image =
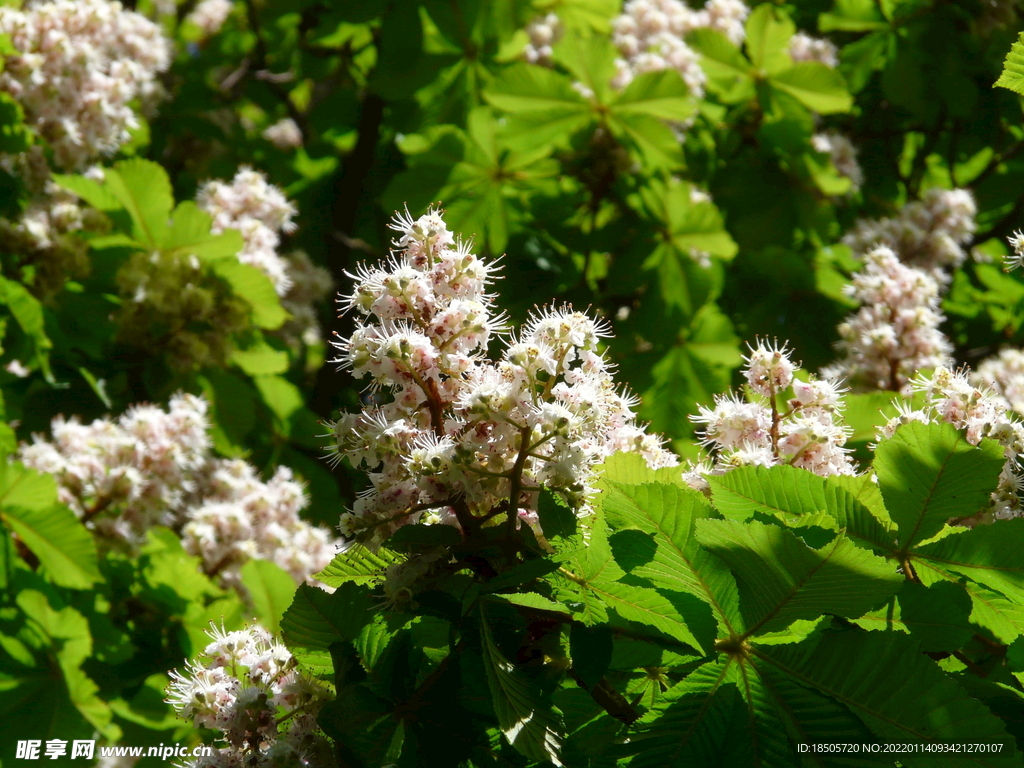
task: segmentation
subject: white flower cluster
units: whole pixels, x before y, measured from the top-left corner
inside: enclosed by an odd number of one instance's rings
[[[956,371],[940,365],[930,377],[921,375],[912,382],[912,388],[926,397],[926,405],[921,409],[915,410],[908,406],[899,408],[899,413],[883,426],[879,439],[892,436],[900,425],[913,421],[925,423],[947,423],[965,431],[966,440],[975,446],[984,438],[993,439],[1003,446],[1007,460],[999,479],[999,483],[991,498],[992,508],[962,523],[972,524],[1021,516],[1020,492],[1024,484],[1018,460],[1024,450],[1024,425],[1008,413],[1004,399],[982,384],[975,386],[967,369]]]
[[[525,29],[529,42],[522,55],[528,63],[549,66],[552,62],[552,47],[564,35],[564,29],[560,19],[555,13],[550,13],[532,20]]]
[[[976,385],[984,385],[990,387],[1005,400],[1005,405],[1020,414],[1024,414],[1024,351],[1012,348],[1005,348],[997,354],[982,361],[972,375],[970,380]]]
[[[699,55],[683,41],[684,34],[698,28],[711,28],[722,32],[738,46],[745,38],[744,22],[749,13],[749,7],[740,0],[709,0],[701,10],[693,10],[680,0],[627,0],[620,15],[613,20],[613,41],[622,56],[616,61],[617,73],[613,81],[613,87],[623,89],[640,73],[670,69],[678,71],[692,94],[697,97],[703,96],[706,76],[700,64]]]
[[[219,32],[233,9],[233,0],[201,0],[188,15],[185,20],[192,23],[200,29],[204,37],[211,37]]]
[[[344,308],[364,316],[350,336],[337,342],[341,363],[388,395],[374,398],[359,414],[348,414],[332,425],[337,459],[345,456],[369,469],[372,486],[341,519],[341,533],[374,546],[405,523],[443,523],[469,529],[497,516],[514,514],[534,525],[540,487],[553,489],[585,509],[594,465],[613,452],[636,449],[653,467],[676,464],[658,440],[634,424],[633,401],[616,391],[609,367],[597,348],[606,328],[571,308],[550,309],[534,315],[518,335],[511,337],[498,361],[487,359],[488,342],[503,327],[487,289],[496,267],[476,257],[467,243],[457,243],[436,209],[417,219],[401,214],[394,220],[397,250],[385,265],[359,268],[352,293],[343,299]]]
[[[0,6],[0,34],[8,35],[16,53],[5,57],[0,79],[0,89],[11,94],[24,108],[27,123],[52,145],[56,165],[65,170],[82,169],[100,156],[111,154],[129,139],[129,131],[140,125],[131,103],[139,101],[144,107],[153,104],[162,92],[156,76],[170,65],[171,49],[159,26],[137,13],[125,10],[120,3],[103,0],[52,0],[48,2],[29,2],[24,10]]]
[[[817,152],[828,155],[833,166],[838,173],[851,181],[851,193],[856,192],[863,185],[864,175],[857,158],[857,149],[848,137],[833,131],[827,131],[814,134],[811,140],[812,147]]]
[[[284,151],[300,147],[303,143],[303,136],[297,123],[291,118],[284,118],[267,127],[262,133],[262,137],[273,144],[278,149]]]
[[[307,524],[298,515],[308,502],[301,487],[288,467],[278,467],[273,477],[265,482],[260,479],[254,467],[243,460],[214,460],[208,463],[202,485],[202,496],[186,512],[187,521],[181,529],[184,549],[192,554],[200,556],[210,574],[217,574],[227,585],[240,585],[240,568],[251,559],[268,559],[290,574],[298,584],[320,571],[330,562],[337,550],[329,530]]]
[[[270,768],[280,766],[311,768],[327,768],[335,765],[330,744],[317,728],[316,716],[330,694],[324,685],[300,672],[292,654],[265,629],[258,626],[227,632],[214,626],[207,632],[212,641],[195,661],[188,662],[184,674],[172,670],[166,700],[183,719],[190,720],[195,726],[219,731],[221,746],[215,748],[212,755],[184,763],[183,768]]]
[[[214,218],[212,232],[218,233],[230,228],[238,230],[244,239],[244,246],[238,257],[240,261],[260,269],[271,279],[279,296],[286,294],[291,284],[286,263],[277,253],[281,233],[290,233],[296,228],[292,218],[296,215],[296,209],[279,188],[269,183],[265,174],[244,166],[238,171],[230,184],[215,179],[203,184],[196,195],[199,206]]]
[[[721,474],[740,466],[772,466],[786,464],[806,469],[820,475],[854,474],[855,469],[845,444],[850,430],[842,423],[842,389],[835,380],[810,378],[806,381],[794,377],[799,367],[792,362],[787,347],[761,342],[751,348],[744,373],[753,399],[747,400],[736,394],[717,395],[714,408],[701,407],[691,420],[703,426],[701,433],[705,445],[714,451],[714,461],[695,464],[683,475],[685,481],[697,490],[708,491],[706,474]],[[782,399],[790,387],[793,395],[788,401]]]
[[[841,324],[838,329],[841,339],[837,346],[843,357],[822,371],[825,376],[846,378],[857,390],[879,390],[908,391],[910,380],[917,371],[951,364],[952,346],[939,328],[944,317],[939,308],[940,282],[928,272],[903,264],[889,247],[879,246],[864,256],[864,269],[855,275],[844,291],[861,304],[861,308]]]
[[[835,44],[824,38],[815,38],[803,32],[796,32],[789,41],[788,52],[790,56],[795,62],[806,61],[815,61],[834,69],[838,64],[838,50]]]
[[[205,572],[237,587],[241,566],[250,559],[271,559],[300,582],[327,565],[337,550],[328,532],[301,521],[297,514],[306,502],[302,489],[287,468],[280,468],[269,482],[260,481],[254,468],[243,461],[212,457],[205,400],[185,393],[173,396],[167,411],[152,405],[136,406],[115,420],[99,418],[88,425],[58,417],[52,422],[52,442],[38,435],[18,449],[18,458],[27,466],[55,477],[60,498],[106,542],[132,550],[141,545],[150,526],[163,525],[182,532],[185,549],[203,558]]]
[[[890,218],[858,221],[853,230],[843,238],[843,242],[860,254],[880,245],[887,245],[897,253],[902,261],[929,271],[943,283],[949,280],[942,268],[959,266],[966,257],[965,247],[970,241],[975,231],[976,204],[970,191],[963,189],[944,190],[935,188],[927,191],[922,199],[906,204],[897,216]]]

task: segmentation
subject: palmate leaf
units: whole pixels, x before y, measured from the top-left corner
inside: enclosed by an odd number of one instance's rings
[[[832,542],[817,550],[810,548],[790,531],[777,526],[753,522],[743,524],[729,521],[703,520],[697,522],[697,541],[733,569],[739,586],[741,611],[748,627],[747,634],[781,630],[797,619],[815,619],[825,613],[853,618],[881,605],[898,590],[901,579],[890,562],[856,546],[849,538],[839,535]]]
[[[898,527],[898,544],[905,551],[939,532],[949,519],[973,516],[987,502],[1005,462],[1002,448],[993,441],[985,440],[977,447],[970,445],[960,431],[948,424],[925,424],[914,422],[900,427],[893,437],[881,442],[876,451],[873,465],[887,510]]]
[[[701,403],[710,402],[716,394],[728,388],[731,371],[740,358],[731,324],[715,305],[707,304],[699,311],[693,326],[695,334],[686,341],[673,346],[652,368],[653,384],[642,395],[641,418],[649,421],[653,430],[671,435],[682,436],[692,433],[693,424],[689,417]]]
[[[998,757],[981,754],[958,755],[955,764],[965,766],[1021,765],[1021,757],[1001,721],[946,674],[930,659],[922,654],[916,642],[900,633],[847,631],[791,646],[755,647],[755,657],[784,675],[833,699],[846,707],[862,721],[880,741],[927,743],[937,741],[1004,742],[1003,755]],[[908,756],[905,765],[914,766],[920,761]],[[934,763],[934,757],[919,762],[924,766]]]
[[[697,520],[708,518],[712,512],[703,496],[692,489],[660,483],[649,483],[640,485],[611,484],[602,494],[602,506],[608,523],[617,530],[639,530],[651,536],[657,545],[652,559],[629,570],[632,574],[649,580],[655,587],[692,594],[710,605],[718,622],[729,635],[739,634],[743,629],[737,589],[733,577],[724,564],[699,546],[694,536]]]
[[[1024,32],[1013,44],[1005,59],[1003,71],[992,87],[1004,87],[1018,94],[1024,95]]]
[[[486,621],[482,616],[480,629],[484,664],[495,713],[500,728],[508,741],[522,754],[533,761],[551,761],[556,766],[562,766],[559,757],[563,733],[560,715],[545,698],[540,690],[513,664],[506,659],[496,644]]]

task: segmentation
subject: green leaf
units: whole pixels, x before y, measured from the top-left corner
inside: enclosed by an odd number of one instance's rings
[[[737,743],[734,721],[742,706],[734,678],[735,668],[728,656],[723,655],[716,660],[702,666],[666,692],[661,703],[645,715],[637,724],[637,734],[630,743],[636,754],[629,764],[632,768],[664,768],[668,766],[694,766],[731,764],[726,762],[730,746]],[[737,760],[736,765],[751,764]]]
[[[746,22],[746,48],[751,61],[755,68],[769,75],[776,73],[792,65],[792,60],[787,52],[790,39],[796,31],[796,27],[791,20],[769,4],[757,6],[751,13]]]
[[[181,256],[193,255],[203,260],[208,261],[235,256],[242,250],[244,243],[241,233],[236,230],[230,229],[220,234],[211,234],[212,217],[191,201],[181,202],[174,210],[166,237],[163,243],[163,250]]]
[[[269,277],[257,268],[233,259],[222,258],[212,261],[211,268],[214,273],[228,283],[234,293],[246,301],[251,306],[253,323],[259,328],[268,329],[279,328],[289,315],[281,306],[280,300]]]
[[[42,304],[21,284],[0,276],[0,300],[8,309],[20,328],[33,344],[36,360],[43,368],[48,380],[52,383],[53,377],[49,371],[48,352],[53,346],[45,328],[45,316]]]
[[[58,175],[53,175],[53,180],[58,184],[76,195],[97,210],[108,213],[124,210],[125,206],[121,202],[110,190],[107,186],[94,179],[78,175]]]
[[[293,578],[279,566],[269,560],[251,559],[241,569],[242,582],[256,611],[257,617],[262,625],[272,632],[278,632],[282,618],[294,598],[297,587]]]
[[[625,620],[647,625],[697,650],[708,654],[711,650],[715,636],[715,623],[706,604],[686,593],[667,594],[652,589],[615,582],[598,582],[587,585],[599,598]]]
[[[576,80],[588,88],[596,97],[599,102],[605,102],[610,92],[610,84],[616,72],[615,61],[617,52],[607,34],[584,34],[571,30],[553,47],[553,58],[573,75]]]
[[[569,609],[562,604],[551,600],[539,594],[529,593],[501,594],[492,594],[485,596],[486,600],[506,603],[544,611],[566,614],[570,613]]]
[[[900,618],[911,634],[921,645],[922,649],[929,652],[951,652],[961,649],[975,633],[969,622],[972,605],[969,595],[959,586],[949,582],[940,582],[928,587],[907,580],[899,592]]]
[[[963,575],[991,589],[1002,593],[1018,604],[1024,604],[1024,562],[1020,555],[1024,542],[1024,517],[1010,520],[1003,520],[948,535],[934,542],[917,548],[913,553],[915,563],[926,562]]]
[[[606,488],[602,496],[602,505],[606,518],[612,527],[619,530],[638,530],[650,535],[656,544],[656,550],[650,560],[629,569],[631,574],[647,579],[657,588],[692,594],[710,605],[718,622],[728,634],[739,634],[743,626],[739,611],[739,600],[735,581],[721,562],[698,546],[694,534],[697,521],[710,517],[711,511],[704,497],[692,489],[664,484],[627,485],[615,483]]]
[[[617,115],[639,114],[674,122],[682,122],[689,119],[695,113],[695,105],[684,82],[678,73],[672,69],[638,74],[611,103],[610,111]]]
[[[868,726],[880,741],[923,743],[943,741],[1001,742],[1006,745],[1000,758],[991,760],[988,756],[973,756],[958,764],[999,766],[1008,753],[1019,761],[1020,756],[1001,721],[920,651],[918,644],[900,633],[847,631],[826,637],[817,642],[786,646],[761,647],[756,650],[756,656],[779,671],[843,704]]]
[[[53,608],[44,594],[35,590],[22,590],[16,597],[17,606],[30,618],[33,629],[44,637],[48,653],[55,661],[67,690],[67,696],[78,712],[104,736],[117,738],[121,731],[111,723],[111,713],[106,703],[97,696],[100,688],[81,670],[81,665],[92,653],[93,643],[86,618],[72,607]]]
[[[969,444],[959,430],[948,424],[924,424],[916,422],[900,427],[892,438],[882,441],[875,452],[874,467],[887,510],[898,527],[898,544],[904,551],[939,532],[948,520],[974,515],[987,502],[1005,462],[1002,448],[993,441],[984,440],[978,448]]]
[[[1002,73],[993,86],[1006,88],[1020,95],[1024,95],[1024,33],[1021,33],[1016,42],[1012,46],[1005,59]]]
[[[592,122],[594,116],[590,105],[573,87],[572,81],[567,77],[544,67],[518,63],[504,70],[483,94],[489,103],[510,114],[507,130],[507,140],[510,145],[532,148],[542,146],[552,141],[563,143],[577,131]],[[526,136],[522,131],[531,131]]]
[[[715,507],[729,520],[746,520],[758,512],[774,515],[784,520],[790,520],[794,517],[824,511],[833,517],[839,527],[845,529],[847,535],[858,541],[883,551],[892,551],[894,547],[893,534],[856,497],[831,478],[826,480],[806,470],[788,466],[768,467],[742,467],[722,475],[709,477]]]
[[[889,26],[879,9],[879,4],[874,0],[836,0],[834,11],[829,13],[824,13],[819,16],[819,28],[821,32],[839,31],[856,32],[883,29]]]
[[[166,171],[157,163],[139,158],[133,158],[116,163],[113,169],[104,169],[104,186],[120,203],[130,216],[132,223],[132,237],[147,248],[158,249],[164,244],[174,202],[172,188]]]
[[[371,584],[381,579],[384,571],[388,566],[400,561],[400,556],[383,547],[375,553],[357,543],[336,555],[329,565],[319,573],[314,574],[314,578],[330,587],[337,587],[346,582],[352,582],[358,584]]]
[[[708,77],[708,89],[719,96],[723,102],[731,104],[737,103],[750,99],[754,94],[753,68],[737,47],[720,31],[707,28],[698,28],[686,36],[687,44],[701,54],[701,64]]]
[[[786,70],[774,74],[768,79],[771,85],[795,98],[808,108],[820,114],[830,114],[848,112],[852,106],[852,99],[841,74],[823,64],[812,61],[803,61]]]
[[[293,601],[281,620],[281,629],[285,643],[302,665],[316,674],[327,675],[333,673],[334,667],[329,648],[333,643],[353,641],[370,621],[376,604],[367,588],[350,582],[341,584],[333,594],[305,584],[300,586]]]
[[[259,376],[285,373],[288,369],[289,360],[287,352],[273,348],[260,338],[258,342],[244,349],[234,349],[229,360],[250,376]]]
[[[561,766],[560,757],[563,729],[559,715],[544,698],[541,693],[521,671],[504,657],[494,640],[489,626],[485,618],[481,617],[480,629],[484,664],[494,710],[499,726],[509,743],[530,760],[549,761],[557,766]]]
[[[550,491],[544,489],[540,496],[537,512],[541,528],[546,538],[567,538],[575,536],[577,532],[577,519],[576,514]]]
[[[608,116],[608,126],[616,137],[634,151],[635,159],[651,169],[674,169],[683,166],[683,154],[678,138],[662,120],[640,113],[618,114],[612,111]]]
[[[967,582],[962,586],[972,600],[971,624],[988,631],[995,640],[1007,645],[1024,634],[1024,607],[1008,600],[1004,596],[972,582]]]
[[[620,451],[610,456],[597,466],[599,477],[597,484],[599,488],[604,489],[614,484],[633,485],[639,485],[647,483],[661,483],[678,485],[684,487],[678,467],[666,467],[655,470],[650,468],[645,460],[639,453],[630,451]]]
[[[811,549],[790,531],[780,527],[756,522],[740,523],[728,521],[702,520],[697,523],[697,539],[702,545],[725,562],[736,575],[740,593],[740,608],[748,626],[747,634],[780,630],[799,619],[815,619],[825,613],[853,618],[881,605],[898,590],[901,579],[890,562],[856,546],[848,537],[840,535],[821,549]]]
[[[18,465],[4,462],[0,464],[0,518],[38,558],[48,578],[57,585],[77,589],[86,589],[101,580],[95,541],[71,510],[57,503],[56,485],[51,475],[41,474]]]

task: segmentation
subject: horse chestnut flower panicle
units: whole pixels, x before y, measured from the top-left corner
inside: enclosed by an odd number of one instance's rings
[[[489,288],[495,277],[495,265],[475,256],[469,243],[459,241],[447,227],[440,210],[432,208],[416,220],[407,212],[397,215],[392,225],[398,234],[390,259],[376,266],[362,265],[354,272],[352,291],[341,299],[343,309],[360,315],[352,335],[333,342],[340,352],[337,361],[387,396],[373,399],[357,414],[347,414],[331,425],[334,459],[345,457],[370,471],[371,488],[342,517],[339,528],[346,537],[375,547],[400,526],[412,523],[476,526],[498,517],[535,525],[539,491],[544,487],[558,492],[583,514],[587,514],[595,466],[616,450],[636,450],[653,466],[673,466],[677,460],[634,422],[635,401],[618,390],[599,347],[608,327],[567,306],[537,311],[518,333],[509,334]],[[487,355],[492,338],[508,334],[504,352],[495,360]]]
[[[214,749],[213,754],[184,764],[183,768],[225,768],[237,766],[258,766],[285,765],[309,768],[327,768],[336,765],[329,743],[316,726],[316,715],[330,696],[326,686],[299,671],[292,653],[265,629],[257,625],[241,630],[227,631],[212,624],[207,633],[211,641],[195,660],[188,663],[183,674],[173,669],[166,700],[182,718],[193,721],[194,725],[220,731],[222,745]],[[274,759],[284,754],[290,759],[280,762]]]
[[[242,591],[241,569],[250,559],[267,559],[276,563],[300,583],[327,565],[335,553],[335,540],[327,529],[306,523],[298,514],[308,503],[302,488],[287,467],[279,467],[268,481],[261,480],[255,467],[240,459],[215,458],[209,436],[208,404],[203,398],[181,393],[172,396],[167,410],[151,405],[136,405],[116,419],[102,418],[85,425],[76,418],[55,418],[52,423],[52,440],[36,434],[32,443],[19,446],[18,457],[26,466],[54,476],[60,498],[92,529],[105,547],[137,553],[151,527],[161,524],[181,533],[184,550],[202,558],[206,573]]]
[[[691,465],[683,476],[686,483],[699,490],[708,491],[707,474],[721,474],[741,466],[771,466],[786,464],[806,469],[820,475],[854,474],[855,468],[845,444],[850,430],[841,421],[843,390],[835,380],[812,378],[806,381],[797,378],[798,366],[791,361],[789,350],[783,345],[762,341],[751,347],[744,372],[752,397],[749,402],[736,394],[718,395],[713,408],[702,406],[691,420],[702,425],[703,442],[712,452],[712,460]],[[780,403],[784,393],[791,388],[793,397]]]
[[[865,255],[865,268],[855,275],[847,293],[861,304],[861,308],[838,327],[841,338],[838,347],[844,357],[822,371],[827,377],[847,379],[858,390],[888,389],[908,393],[910,380],[916,371],[950,364],[952,346],[939,328],[944,318],[939,308],[940,282],[933,273],[902,263],[893,250],[886,246],[879,246]]]
[[[130,139],[130,131],[140,126],[133,104],[151,107],[164,93],[156,76],[171,64],[172,46],[157,24],[117,3],[104,0],[54,0],[26,3],[23,10],[10,7],[0,8],[0,33],[9,37],[15,52],[5,58],[0,88],[15,98],[25,111],[26,122],[52,145],[56,166],[67,171],[82,170],[101,156],[110,155]]]

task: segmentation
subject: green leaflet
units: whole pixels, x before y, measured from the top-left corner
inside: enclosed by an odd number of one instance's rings
[[[1003,71],[992,87],[1003,87],[1020,94],[1024,95],[1024,32],[1013,44],[1005,59]]]
[[[282,634],[287,645],[302,665],[317,675],[327,675],[334,669],[330,649],[334,643],[354,640],[364,626],[370,622],[376,602],[365,587],[351,583],[343,583],[332,595],[306,584],[300,586],[293,601],[281,620]]]
[[[1,462],[0,467],[0,520],[14,532],[39,559],[49,580],[58,585],[78,589],[86,589],[101,580],[96,545],[92,536],[70,510],[57,502],[56,486],[52,477],[25,468],[20,465]]]
[[[844,486],[848,485],[842,477],[822,478],[806,470],[788,466],[768,467],[742,467],[723,475],[709,477],[715,507],[729,520],[748,520],[757,512],[770,514],[785,520],[822,511],[833,517],[837,525],[860,544],[884,551],[893,551],[895,542],[885,523],[880,520]]]
[[[562,765],[559,759],[563,729],[558,714],[531,683],[504,656],[495,643],[486,620],[482,616],[480,626],[484,664],[495,713],[500,728],[508,741],[521,753],[531,760],[549,761],[558,767]]]
[[[636,529],[650,535],[656,544],[656,549],[651,559],[630,569],[630,573],[648,580],[657,587],[691,594],[710,604],[718,622],[727,634],[739,634],[743,628],[735,582],[731,575],[722,563],[699,546],[694,535],[697,521],[709,517],[711,511],[702,495],[690,489],[658,483],[639,485],[613,484],[603,492],[603,510],[610,525],[619,530]]]
[[[399,561],[400,556],[387,549],[380,549],[374,553],[360,545],[353,545],[335,556],[328,566],[313,577],[330,587],[337,587],[346,582],[353,582],[359,584],[368,584],[382,578],[384,570],[390,565]]]
[[[746,21],[746,46],[751,62],[756,69],[770,75],[775,74],[793,64],[787,50],[790,39],[796,31],[795,24],[785,15],[780,15],[778,11],[769,4],[756,7]]]
[[[849,538],[841,535],[819,550],[811,549],[791,532],[777,526],[751,522],[745,524],[728,521],[702,520],[697,523],[697,540],[730,567],[736,575],[740,593],[740,608],[748,627],[746,635],[783,629],[797,619],[816,619],[823,613],[851,617],[856,617],[882,604],[898,589],[901,579],[890,562],[856,546]]]
[[[248,592],[261,624],[274,633],[279,630],[281,620],[296,594],[296,586],[292,576],[271,561],[252,559],[241,568],[242,582]]]
[[[1002,593],[1017,603],[1024,603],[1024,566],[1019,555],[1021,546],[1024,541],[1024,519],[997,521],[990,525],[982,525],[946,536],[932,543],[917,548],[913,554],[915,560],[922,559],[943,569],[959,573],[991,589]]]
[[[823,638],[819,643],[757,649],[757,658],[800,683],[832,698],[848,708],[865,723],[880,741],[919,742],[972,740],[1006,742],[1004,753],[1012,754],[1019,765],[1021,757],[1007,735],[1003,723],[920,652],[918,645],[899,633],[844,632]],[[966,759],[966,765],[1001,765],[1004,760],[979,756]],[[890,684],[894,677],[902,682],[898,687]]]
[[[704,665],[669,690],[657,708],[651,710],[637,725],[638,733],[629,748],[637,753],[630,763],[631,768],[662,768],[669,765],[700,765],[715,764],[742,749],[735,737],[734,722],[743,705],[736,684],[734,666],[726,656]]]
[[[996,443],[984,439],[978,447],[971,446],[960,431],[947,424],[927,425],[916,422],[900,427],[892,438],[881,442],[875,453],[874,467],[887,510],[898,527],[898,543],[904,551],[939,532],[948,520],[972,516],[986,504],[1004,464],[1003,449]]]
[[[794,97],[806,107],[820,114],[831,114],[851,111],[852,100],[841,74],[823,64],[812,61],[799,62],[789,69],[773,74],[769,81],[777,89]]]

